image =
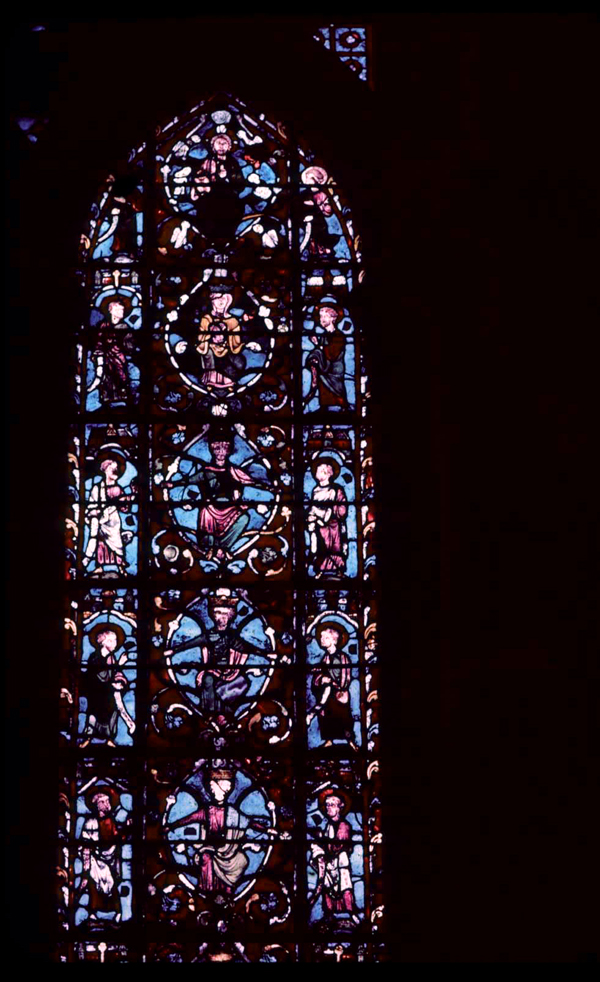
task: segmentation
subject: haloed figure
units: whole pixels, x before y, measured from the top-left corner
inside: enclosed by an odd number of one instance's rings
[[[121,918],[121,908],[118,887],[121,876],[121,861],[120,848],[124,838],[124,829],[119,827],[113,816],[113,803],[112,788],[105,792],[99,791],[90,797],[89,806],[92,813],[84,822],[81,834],[80,856],[82,865],[82,877],[80,887],[80,895],[87,891],[89,895],[89,918],[95,921],[97,913],[114,914],[113,921],[118,922]]]
[[[214,626],[208,629],[199,637],[194,637],[177,646],[178,667],[182,667],[181,655],[185,651],[199,646],[202,654],[202,664],[193,663],[192,667],[197,670],[194,684],[202,712],[211,715],[222,727],[227,721],[227,716],[233,712],[237,704],[249,688],[250,680],[241,668],[251,653],[261,651],[257,646],[244,639],[232,625],[237,613],[237,597],[227,588],[220,588],[209,598],[208,607]],[[174,651],[168,651],[167,655],[172,655]]]
[[[333,481],[339,470],[339,465],[335,459],[319,458],[314,473],[317,483],[312,493],[310,507],[307,518],[309,537],[309,549],[314,565],[316,578],[323,576],[341,576],[345,573],[347,549],[347,530],[346,526],[347,500],[344,490]]]
[[[312,904],[322,895],[325,920],[337,920],[336,915],[347,915],[355,923],[360,923],[356,911],[350,860],[352,845],[352,832],[350,824],[343,818],[347,807],[342,797],[333,791],[324,797],[322,807],[327,817],[327,824],[318,841],[313,843],[311,847],[313,867],[317,870],[317,885],[312,897]]]
[[[307,722],[309,726],[314,716],[318,717],[320,734],[325,746],[331,746],[334,741],[345,741],[356,751],[357,747],[354,741],[354,722],[351,711],[349,688],[352,680],[350,659],[343,649],[348,639],[347,635],[340,626],[334,623],[321,624],[317,632],[317,639],[325,653],[312,680],[312,687],[317,703],[315,710],[307,716]]]
[[[236,180],[241,176],[238,162],[231,154],[233,144],[230,137],[225,134],[216,134],[211,140],[211,153],[203,161],[194,179],[195,188],[192,194],[192,200],[196,200],[197,196],[202,193],[205,186],[220,181]]]
[[[246,472],[230,463],[229,458],[232,448],[230,440],[216,440],[209,445],[215,462],[205,466],[206,504],[200,509],[198,534],[199,540],[207,550],[208,559],[214,555],[218,559],[226,557],[230,558],[234,545],[248,524],[249,519],[245,512],[246,506],[240,501],[244,486],[254,484],[253,480]]]
[[[182,477],[189,490],[188,502],[195,502],[197,507],[197,547],[205,560],[220,562],[232,559],[241,539],[245,536],[250,520],[248,512],[250,505],[243,497],[245,488],[271,490],[271,486],[231,461],[231,456],[234,451],[234,440],[228,433],[219,434],[214,433],[207,439],[211,457],[209,461],[197,461],[193,469]],[[163,494],[168,501],[170,490],[180,482],[169,480],[163,483]]]
[[[94,629],[90,639],[95,649],[88,659],[83,686],[87,701],[87,716],[82,747],[87,746],[92,739],[99,739],[106,742],[107,746],[115,747],[119,715],[123,719],[130,734],[134,732],[136,726],[123,704],[123,695],[130,682],[120,668],[127,662],[128,656],[126,650],[118,657],[118,651],[123,646],[124,636],[121,628],[112,629],[107,625],[103,630]]]
[[[168,831],[198,823],[199,838],[193,842],[194,864],[198,867],[199,891],[227,895],[232,893],[248,865],[248,859],[242,847],[244,843],[244,832],[240,820],[240,812],[227,801],[234,787],[234,771],[226,766],[212,766],[206,774],[206,785],[211,800],[191,814],[168,825]]]
[[[204,465],[199,481],[202,493],[202,504],[199,510],[198,527],[198,540],[200,547],[208,559],[222,560],[231,558],[236,545],[249,523],[249,517],[246,512],[248,505],[241,500],[245,486],[259,487],[262,483],[254,478],[245,470],[231,463],[230,456],[233,450],[233,443],[230,437],[213,438],[209,444],[212,457],[211,463]]]
[[[132,332],[124,321],[125,307],[121,301],[115,300],[108,305],[109,318],[102,321],[97,330],[96,342],[91,356],[95,366],[95,377],[88,391],[88,395],[98,388],[100,401],[103,406],[128,402],[131,397],[131,388],[128,369],[127,357],[133,350],[134,346]]]
[[[345,387],[345,367],[344,360],[346,341],[344,335],[337,328],[337,324],[342,314],[336,307],[324,305],[319,308],[319,322],[325,333],[312,335],[310,339],[315,348],[307,356],[306,364],[311,374],[310,390],[306,399],[307,404],[314,396],[318,396],[320,406],[349,408]]]
[[[82,565],[87,568],[94,559],[95,569],[101,569],[108,565],[116,565],[121,573],[125,573],[124,543],[131,538],[132,533],[122,531],[121,513],[129,511],[130,504],[134,501],[134,494],[127,494],[117,481],[125,469],[124,461],[109,457],[100,463],[101,481],[94,484],[87,502],[85,520],[90,529],[88,541]]]
[[[227,315],[233,299],[232,293],[213,292],[211,296],[211,312],[202,316],[196,349],[200,356],[203,370],[202,383],[209,388],[220,390],[226,390],[232,387],[245,370],[246,361],[242,353],[244,346],[241,338],[239,321],[236,317]]]

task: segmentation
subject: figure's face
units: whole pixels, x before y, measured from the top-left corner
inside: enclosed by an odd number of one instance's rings
[[[333,468],[328,464],[320,464],[316,470],[316,478],[318,482],[322,487],[328,484],[333,474]]]
[[[223,802],[230,792],[232,787],[232,782],[228,779],[210,780],[210,790],[213,797],[217,802]]]
[[[340,799],[335,796],[330,796],[325,801],[325,806],[326,812],[329,818],[336,820],[340,818],[341,804]]]
[[[338,317],[337,311],[333,308],[329,307],[321,307],[319,313],[319,318],[320,324],[325,330],[332,331],[336,325]]]
[[[111,807],[110,798],[104,794],[100,794],[94,797],[94,802],[99,814],[104,815],[111,811]]]
[[[235,611],[228,609],[217,609],[213,611],[214,619],[218,629],[223,630],[227,627]]]
[[[109,311],[111,320],[115,323],[123,319],[125,311],[124,305],[120,303],[116,302],[110,305]]]
[[[216,441],[209,446],[218,466],[223,466],[227,458],[230,447],[229,443],[226,441]]]
[[[320,635],[320,642],[323,648],[329,648],[333,646],[336,646],[339,640],[339,633],[332,629],[323,629]]]
[[[213,148],[216,153],[221,155],[226,153],[230,150],[230,145],[229,141],[226,137],[222,136],[216,136],[213,141]]]
[[[220,314],[224,314],[228,306],[229,300],[230,299],[228,294],[218,294],[211,297],[213,309],[214,311]]]
[[[102,641],[102,646],[110,652],[114,652],[118,645],[118,641],[116,633],[112,631],[107,631],[104,635]]]
[[[333,210],[332,206],[329,200],[327,195],[323,192],[317,192],[314,196],[314,200],[323,214],[328,217],[332,214]]]
[[[114,482],[118,481],[119,474],[119,470],[117,462],[110,460],[105,469],[105,473],[109,481]]]

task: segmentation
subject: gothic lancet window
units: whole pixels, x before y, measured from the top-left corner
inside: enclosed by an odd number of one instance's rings
[[[81,237],[77,290],[83,312],[74,343],[66,556],[67,602],[61,682],[61,819],[58,837],[59,960],[208,962],[379,961],[383,957],[377,643],[377,586],[374,545],[374,499],[367,360],[357,303],[364,274],[360,240],[347,198],[326,161],[316,157],[292,128],[229,94],[216,94],[155,131],[131,152],[128,170],[108,176]]]

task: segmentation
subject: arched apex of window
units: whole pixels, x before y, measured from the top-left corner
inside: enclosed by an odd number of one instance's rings
[[[343,263],[361,263],[360,245],[354,231],[350,207],[331,173],[302,140],[294,143],[285,123],[270,118],[229,93],[217,93],[157,129],[151,140],[130,151],[128,174],[109,178],[82,238],[82,259],[128,262],[142,257],[144,248],[140,206],[145,188],[156,181],[159,199],[164,193],[165,203],[157,202],[157,217],[166,217],[157,230],[161,255],[174,259],[191,254],[209,260],[248,262],[259,258],[289,260],[292,219],[302,211],[301,257],[332,258]],[[326,226],[332,247],[315,241],[317,226]],[[128,237],[118,233],[128,214],[130,220]],[[154,164],[149,162],[148,153],[155,152]]]

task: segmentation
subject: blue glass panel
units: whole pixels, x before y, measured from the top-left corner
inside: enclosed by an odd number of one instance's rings
[[[98,203],[94,204],[87,232],[81,238],[82,257],[99,262],[117,262],[123,264],[129,264],[141,258],[143,242],[143,194],[138,175],[134,172],[119,179],[109,178],[105,190]]]
[[[354,471],[355,431],[350,427],[320,425],[304,429],[305,458],[304,495],[306,514],[306,556],[309,575],[316,578],[335,579],[358,576],[356,497]]]
[[[307,806],[307,877],[309,893],[309,924],[323,930],[328,929],[333,934],[348,934],[360,926],[364,916],[365,901],[364,838],[361,779],[356,773],[356,765],[346,761],[336,765],[329,762],[314,762],[313,779],[309,784]]]
[[[85,427],[86,443],[85,517],[83,551],[83,567],[89,576],[106,577],[135,574],[138,568],[138,515],[137,426],[125,424],[90,424]]]
[[[367,81],[367,28],[358,26],[334,27],[322,27],[314,37],[323,43],[329,49],[333,48],[340,61],[344,63],[364,81]],[[333,31],[333,45],[330,39]]]
[[[152,549],[156,568],[192,576],[224,571],[250,579],[281,574],[288,568],[290,507],[283,503],[285,490],[290,485],[289,438],[280,427],[214,423],[204,425],[156,426],[154,430],[156,449],[154,483],[155,515]],[[183,435],[183,440],[174,445],[173,435]]]
[[[364,51],[366,48],[366,29],[363,27],[351,27],[349,28],[336,28],[335,32],[336,46],[336,50],[341,53],[343,51]]]
[[[78,769],[75,826],[74,832],[77,849],[73,865],[74,901],[74,926],[93,930],[119,926],[128,922],[132,916],[132,891],[131,821],[133,804],[129,783],[123,772],[123,761],[113,760],[105,766],[87,759]]]
[[[127,270],[119,282],[119,274],[108,277],[109,282],[98,289],[93,296],[89,330],[87,334],[86,379],[86,411],[92,412],[102,409],[125,409],[137,403],[139,395],[140,373],[138,365],[139,347],[138,333],[142,325],[141,291],[139,285],[128,285],[132,278],[131,272]],[[137,282],[137,274],[133,277]]]
[[[129,746],[133,744],[136,721],[135,691],[137,678],[137,600],[133,592],[120,589],[113,591],[107,596],[105,590],[95,589],[88,594],[83,603],[81,631],[78,714],[79,746]]]
[[[353,55],[340,55],[340,60],[346,64],[348,68],[357,73],[362,80],[367,81],[367,73],[366,64],[367,66],[366,56],[357,55],[351,54]]]
[[[331,48],[330,47],[330,27],[323,27],[319,28],[317,34],[315,35],[315,39],[322,41],[327,49]]]
[[[356,361],[353,326],[348,310],[337,302],[335,296],[324,296],[319,303],[307,305],[303,311],[303,326],[306,333],[302,336],[303,370],[302,382],[304,411],[308,413],[325,407],[328,411],[353,410],[356,405]]]
[[[361,698],[361,675],[358,668],[351,668],[342,660],[343,656],[339,652],[322,654],[321,665],[308,674],[306,684],[307,716],[307,736],[309,749],[314,749],[332,746],[355,750],[362,744]]]

